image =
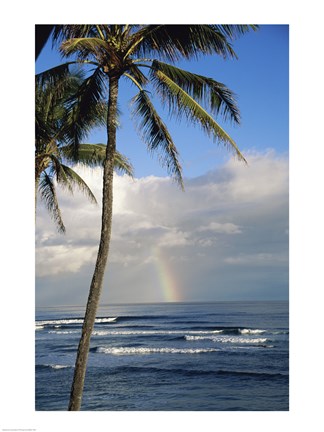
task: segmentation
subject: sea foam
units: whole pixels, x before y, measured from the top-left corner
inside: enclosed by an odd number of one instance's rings
[[[239,329],[239,333],[242,334],[261,334],[265,333],[265,330],[257,329]]]
[[[206,340],[210,340],[214,342],[221,343],[245,344],[258,344],[265,343],[269,340],[265,338],[246,338],[240,337],[218,336],[199,336],[185,335],[185,339],[189,341]]]
[[[116,330],[94,330],[92,334],[99,336],[110,335],[114,336],[125,335],[132,335],[136,336],[147,335],[182,335],[182,336],[186,333],[196,335],[207,335],[212,334],[210,335],[222,333],[222,330],[203,331],[197,330],[120,330],[122,331]]]
[[[168,354],[194,354],[215,352],[220,350],[211,348],[201,349],[185,349],[162,347],[163,348],[143,347],[98,347],[96,352],[107,354],[119,355],[146,354],[153,354],[157,353]]]
[[[36,328],[44,328],[45,325],[50,325],[54,326],[58,328],[62,325],[77,324],[83,324],[84,319],[78,318],[72,318],[70,319],[64,319],[50,320],[36,321]],[[117,317],[107,317],[105,318],[96,318],[95,323],[106,323],[115,322],[117,319]]]

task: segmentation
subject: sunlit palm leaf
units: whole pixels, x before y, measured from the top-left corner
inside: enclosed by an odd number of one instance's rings
[[[81,144],[79,147],[77,157],[77,163],[89,167],[103,166],[104,161],[106,156],[106,152],[107,146],[103,144]],[[133,168],[128,158],[121,154],[120,152],[116,151],[115,156],[115,169],[132,177],[133,175]],[[76,162],[73,156],[73,149],[69,146],[65,146],[60,148],[60,153],[64,159],[71,163],[76,163]]]
[[[199,103],[207,104],[212,113],[222,114],[226,120],[229,118],[235,122],[240,124],[240,115],[234,93],[223,84],[212,79],[183,70],[168,64],[153,60],[152,67],[155,71],[159,70],[177,84],[190,95]]]
[[[154,78],[152,81],[156,86],[158,92],[162,97],[164,101],[167,100],[170,108],[170,112],[180,116],[185,115],[192,124],[200,124],[207,135],[216,141],[220,141],[231,150],[233,151],[240,160],[245,161],[244,157],[239,150],[236,144],[232,139],[207,111],[176,83],[161,71],[157,70],[154,73]]]
[[[108,43],[104,40],[98,37],[88,37],[86,38],[83,37],[79,38],[75,38],[69,39],[63,42],[60,47],[60,50],[63,55],[67,57],[76,53],[78,53],[78,57],[82,59],[86,58],[90,55],[95,57],[106,56],[111,49]]]
[[[73,146],[64,146],[59,149],[62,155],[63,159],[70,163],[79,163],[83,165],[91,167],[102,166],[105,159],[106,151],[106,146],[103,144],[80,144],[77,154],[77,160],[75,159],[73,150]]]
[[[141,132],[143,140],[147,143],[148,148],[151,152],[157,150],[162,153],[160,159],[162,165],[166,167],[169,173],[175,178],[183,189],[182,170],[178,158],[178,152],[166,127],[162,120],[157,113],[152,104],[145,91],[141,91],[132,99],[133,107],[133,116],[139,119],[139,129]]]

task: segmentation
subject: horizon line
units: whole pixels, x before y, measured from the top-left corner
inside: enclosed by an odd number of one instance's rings
[[[146,305],[152,304],[150,305],[157,304],[191,304],[196,303],[194,304],[217,303],[242,302],[289,302],[289,299],[264,299],[260,300],[254,299],[244,300],[215,300],[209,301],[211,300],[187,301],[158,301],[154,302],[150,301],[146,302],[116,302],[99,304],[98,308],[103,307],[115,306],[126,305],[141,305],[148,304]],[[87,305],[75,305],[68,304],[64,305],[54,305],[50,306],[42,305],[35,305],[35,309],[46,308],[50,309],[53,308],[85,308]]]

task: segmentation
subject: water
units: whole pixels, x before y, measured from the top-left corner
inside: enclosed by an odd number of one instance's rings
[[[289,410],[288,302],[220,302],[216,303],[174,303],[135,305],[116,305],[100,308],[92,337],[82,406],[82,410],[173,411],[281,411]],[[77,347],[81,332],[83,311],[75,308],[38,310],[36,320],[36,410],[67,410]]]

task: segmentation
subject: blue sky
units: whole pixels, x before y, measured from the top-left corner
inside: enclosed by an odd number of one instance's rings
[[[120,91],[121,126],[117,136],[119,150],[130,158],[135,168],[135,182],[116,175],[113,231],[110,258],[102,299],[102,303],[172,301],[271,300],[288,299],[288,176],[289,120],[288,105],[289,73],[289,54],[288,25],[264,25],[258,31],[247,34],[235,41],[234,47],[239,59],[225,61],[217,57],[208,57],[196,62],[182,63],[177,66],[220,80],[237,94],[242,120],[241,126],[235,126],[219,121],[236,142],[248,161],[247,167],[230,157],[226,150],[212,142],[197,128],[175,122],[165,114],[174,141],[180,151],[185,180],[185,194],[169,180],[165,171],[146,151],[145,145],[139,139],[129,115],[128,106],[135,89],[124,84]],[[42,206],[37,209],[36,242],[36,305],[84,304],[92,274],[100,227],[100,204],[96,209],[77,193],[72,198],[60,191],[60,202],[67,231],[65,236],[57,234],[51,220]],[[37,61],[36,70],[40,71],[60,63],[60,57],[47,46]],[[101,202],[101,172],[94,169],[91,173],[79,170]],[[105,130],[97,130],[88,137],[88,142],[106,142]]]

